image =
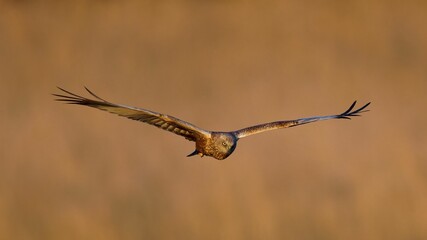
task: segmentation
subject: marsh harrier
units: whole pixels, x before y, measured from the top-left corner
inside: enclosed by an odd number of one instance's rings
[[[343,113],[335,115],[320,116],[272,122],[257,125],[230,132],[220,132],[204,130],[188,122],[184,121],[172,116],[148,110],[109,102],[99,97],[87,88],[84,88],[96,99],[94,100],[80,96],[59,87],[63,94],[52,94],[57,97],[56,101],[62,101],[71,104],[75,104],[87,106],[102,110],[135,120],[143,122],[171,132],[184,137],[188,140],[195,142],[195,150],[187,157],[196,155],[213,157],[219,160],[224,160],[234,151],[237,145],[237,141],[242,138],[259,133],[272,130],[297,126],[322,120],[337,119],[349,119],[369,110],[366,109],[370,102],[355,110],[356,101]]]

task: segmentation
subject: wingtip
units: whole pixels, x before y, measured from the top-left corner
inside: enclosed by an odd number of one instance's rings
[[[352,110],[355,106],[357,102],[357,100],[355,100],[348,109],[344,112],[339,115],[345,115],[351,112]]]
[[[362,107],[364,108],[368,107],[371,103],[372,102],[369,102]],[[367,111],[369,111],[368,109]]]
[[[85,86],[84,85],[85,90],[94,97],[98,99],[99,100],[103,101],[104,102],[109,102],[104,99],[100,97],[90,90]]]
[[[61,87],[57,86],[56,87],[56,88],[64,92],[66,92],[66,90]]]
[[[353,102],[353,103],[348,110],[347,110],[343,113],[339,115],[339,118],[344,119],[351,119],[351,117],[360,116],[362,116],[359,114],[369,111],[368,109],[364,109],[372,103],[370,102],[366,103],[366,104],[359,108],[355,110],[353,110],[357,102],[357,100]]]

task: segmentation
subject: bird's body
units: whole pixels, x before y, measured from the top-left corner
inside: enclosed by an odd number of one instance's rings
[[[235,149],[237,145],[238,138],[236,136],[233,132],[211,132],[210,137],[196,140],[196,150],[188,156],[192,156],[197,154],[201,156],[210,156],[215,158],[219,160],[222,160],[228,157]]]
[[[357,101],[352,104],[348,110],[340,114],[324,116],[304,118],[266,123],[253,126],[230,132],[221,132],[209,131],[199,128],[192,124],[169,115],[159,113],[149,110],[111,103],[99,97],[86,88],[89,93],[98,100],[93,100],[75,94],[61,88],[58,89],[69,95],[55,94],[52,95],[59,97],[57,100],[66,102],[72,104],[84,105],[106,111],[135,120],[144,122],[184,137],[188,140],[195,142],[196,147],[195,151],[187,156],[201,155],[199,156],[209,156],[219,160],[223,160],[233,153],[237,145],[237,141],[244,137],[271,130],[291,127],[323,120],[336,119],[350,119],[350,117],[356,116],[369,110],[363,110],[371,103],[368,103],[356,110],[352,111]]]

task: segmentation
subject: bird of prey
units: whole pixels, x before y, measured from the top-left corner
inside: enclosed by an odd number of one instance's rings
[[[303,118],[292,120],[277,121],[248,127],[235,131],[225,132],[209,131],[198,127],[188,122],[184,121],[172,116],[140,108],[112,103],[101,98],[85,87],[89,94],[93,96],[95,100],[89,99],[70,92],[62,88],[58,87],[63,93],[53,95],[57,97],[56,101],[62,101],[71,104],[75,104],[87,106],[102,110],[135,120],[143,122],[171,132],[184,137],[188,140],[195,142],[195,150],[186,157],[197,155],[204,156],[209,156],[219,160],[225,160],[235,149],[239,139],[255,134],[272,130],[297,126],[322,120],[337,119],[349,119],[355,116],[360,116],[361,113],[369,111],[365,108],[371,103],[369,102],[356,110],[353,110],[357,101],[354,101],[350,107],[344,112],[340,114],[332,115]]]

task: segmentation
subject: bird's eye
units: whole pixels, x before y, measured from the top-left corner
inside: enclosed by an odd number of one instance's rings
[[[226,142],[222,142],[223,147],[224,146],[227,146]]]

